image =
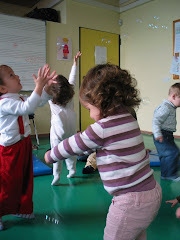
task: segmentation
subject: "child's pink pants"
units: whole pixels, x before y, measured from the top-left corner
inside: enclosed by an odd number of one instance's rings
[[[147,238],[146,230],[148,226],[149,226],[156,216],[160,207],[162,198],[162,191],[160,185],[156,182],[156,187],[152,190],[140,192],[133,192],[113,197],[112,202],[110,206],[106,221],[106,226],[104,232],[104,240],[146,240]]]

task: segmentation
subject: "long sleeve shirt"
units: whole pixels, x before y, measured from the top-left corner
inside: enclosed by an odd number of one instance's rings
[[[53,103],[52,100],[49,100],[49,103],[51,111],[51,123],[50,136],[50,140],[51,148],[52,148],[59,144],[59,142],[65,139],[66,138],[71,136],[77,132],[77,118],[76,114],[74,110],[74,103],[73,98],[71,101],[67,103],[65,107],[61,106],[58,105]],[[75,86],[76,82],[76,77],[77,67],[73,65],[68,80],[71,85]]]
[[[164,100],[162,104],[155,109],[152,123],[153,133],[155,138],[162,136],[161,130],[166,130],[171,132],[175,132],[176,130],[176,107],[170,101],[166,100]]]
[[[108,117],[100,120],[91,125],[83,132],[70,137],[60,143],[49,152],[47,156],[49,161],[53,163],[57,161],[65,159],[72,155],[78,155],[83,153],[87,154],[96,151],[96,156],[97,166],[106,191],[112,195],[118,195],[123,193],[144,191],[153,189],[155,185],[155,181],[153,177],[153,170],[150,169],[150,164],[149,156],[145,149],[142,136],[137,122],[129,112],[125,112],[120,114]]]
[[[23,137],[27,137],[31,132],[30,124],[29,119],[29,115],[33,113],[38,106],[43,106],[50,98],[50,96],[44,91],[43,91],[41,96],[39,96],[36,92],[32,92],[32,93],[28,98],[25,96],[14,93],[9,93],[5,94],[0,97],[0,145],[5,146],[9,146],[16,143],[17,142],[21,139],[22,135],[19,133],[18,116],[22,116],[23,120],[24,129],[24,133]]]

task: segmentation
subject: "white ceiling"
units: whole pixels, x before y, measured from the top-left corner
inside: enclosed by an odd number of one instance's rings
[[[64,0],[0,0],[0,13],[8,14],[13,15],[20,16],[24,16],[31,11],[36,7],[41,8],[50,8],[63,1]],[[146,3],[154,0],[72,0],[75,1],[80,2],[82,3],[91,5],[104,8],[109,9],[113,11],[119,12],[119,13]]]

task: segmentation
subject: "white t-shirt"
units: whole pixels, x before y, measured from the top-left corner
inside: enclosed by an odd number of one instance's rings
[[[74,103],[73,99],[68,103],[67,103],[65,107],[60,106],[56,104],[54,104],[50,99],[49,103],[51,111],[51,121],[50,138],[51,148],[57,145],[61,141],[66,138],[69,137],[77,132],[77,118],[76,114],[74,110]],[[69,83],[75,86],[76,80],[76,75],[77,67],[73,65],[69,76]]]
[[[32,93],[29,97],[17,94],[18,93],[9,93],[5,94],[0,97],[0,145],[5,146],[9,146],[16,143],[17,142],[21,139],[22,135],[20,135],[19,130],[18,120],[18,116],[23,116],[24,132],[23,136],[26,137],[31,133],[29,118],[29,115],[33,113],[38,106],[42,106],[52,97],[49,95],[44,91],[43,91],[41,96],[39,96],[36,92],[32,92]]]

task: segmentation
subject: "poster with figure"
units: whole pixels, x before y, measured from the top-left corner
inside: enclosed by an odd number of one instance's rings
[[[57,40],[57,60],[63,60],[68,61],[72,60],[72,40],[70,38],[62,37],[58,37]]]

